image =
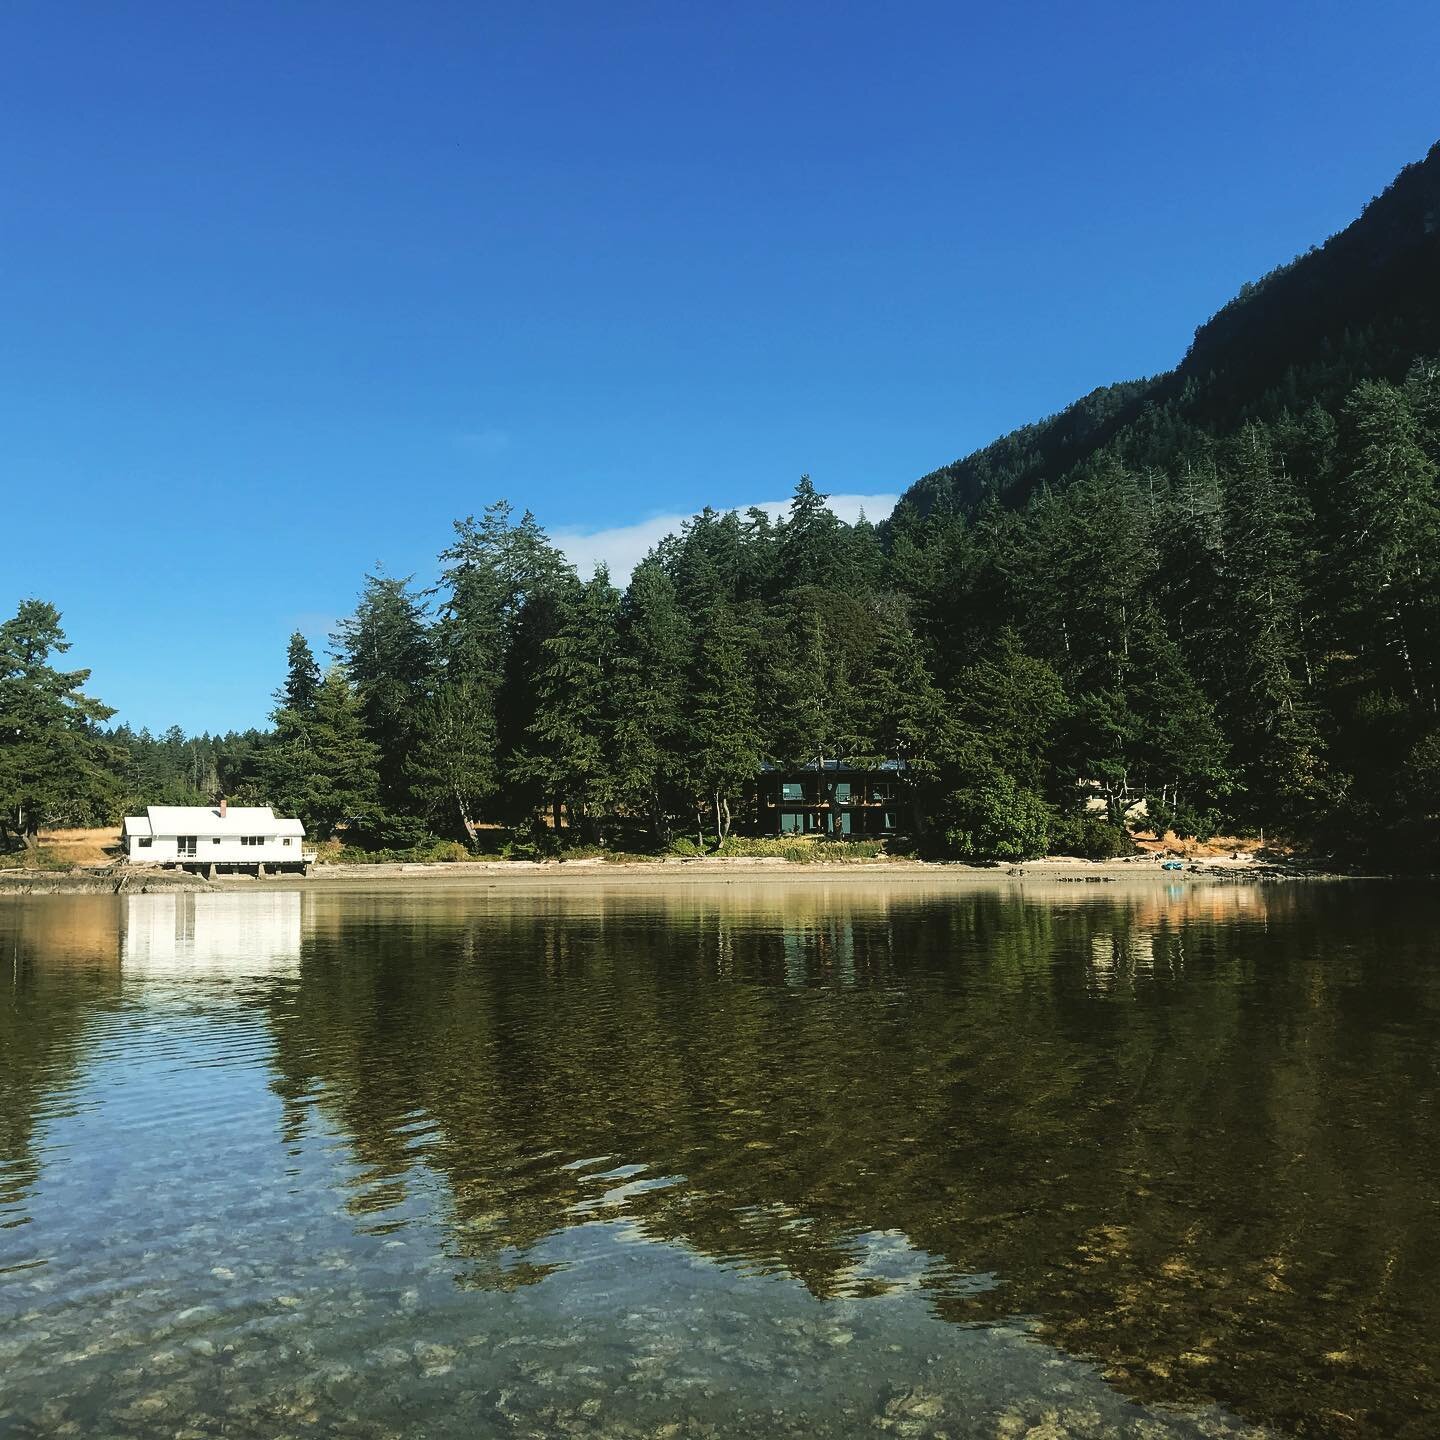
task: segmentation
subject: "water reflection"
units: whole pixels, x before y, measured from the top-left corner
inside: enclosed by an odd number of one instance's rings
[[[114,898],[83,895],[56,907],[40,899],[11,897],[0,911],[0,1100],[0,1231],[21,1226],[30,1218],[24,1202],[40,1175],[40,1130],[48,1119],[65,1114],[72,1105],[72,1089],[84,1057],[86,1031],[93,1015],[115,1004],[119,991],[119,939]],[[6,1251],[0,1247],[0,1275],[6,1268]]]
[[[134,894],[124,897],[120,937],[121,967],[126,980],[218,978],[228,979],[294,973],[300,964],[302,895],[294,890],[245,894],[185,893]]]
[[[570,1346],[589,1322],[648,1313],[647,1346],[661,1354],[678,1315],[659,1283],[710,1294],[705,1262],[726,1279],[707,1302],[748,1317],[708,1382],[725,1385],[767,1348],[770,1322],[794,1320],[810,1374],[829,1373],[829,1346],[775,1286],[799,1281],[831,1332],[873,1337],[901,1371],[938,1344],[925,1325],[950,1323],[949,1380],[977,1406],[969,1429],[920,1390],[886,1393],[854,1428],[994,1435],[1006,1413],[1041,1426],[1056,1394],[1025,1409],[1018,1353],[978,1404],[977,1358],[960,1336],[1025,1333],[1097,1364],[1123,1395],[1193,1408],[1186,1433],[1233,1433],[1216,1401],[1286,1433],[1428,1436],[1438,1402],[1436,1010],[1431,897],[1393,889],[1196,885],[1113,888],[1028,882],[961,891],[840,884],[692,887],[653,894],[598,889],[140,896],[109,917],[111,991],[74,983],[59,928],[0,930],[20,960],[0,1039],[35,1031],[0,1104],[5,1158],[25,1154],[23,1190],[40,1185],[35,1138],[73,1074],[86,1015],[114,1003],[115,957],[136,1005],[183,993],[202,996],[193,1016],[146,1021],[149,1050],[187,1068],[232,1063],[247,1081],[235,1090],[209,1079],[193,1092],[193,1114],[239,1116],[278,1221],[320,1235],[349,1266],[416,1266],[414,1289],[351,1277],[344,1332],[401,1303],[446,1319],[430,1344],[453,1348],[500,1303]],[[1127,1420],[1083,1374],[1066,1372],[1086,1402],[1065,1412],[1067,1433],[1100,1435]],[[241,1183],[234,1164],[211,1157],[206,1195]],[[690,1345],[721,1345],[702,1305]],[[261,1077],[279,1110],[268,1117],[247,1082]],[[248,1244],[284,1251],[258,1217]],[[536,1425],[531,1391],[513,1425]],[[580,1369],[604,1358],[566,1350]]]

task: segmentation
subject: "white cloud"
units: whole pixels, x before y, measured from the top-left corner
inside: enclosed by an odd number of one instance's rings
[[[678,533],[690,515],[671,513],[658,515],[632,524],[590,531],[572,527],[552,530],[551,537],[576,566],[582,577],[588,577],[599,562],[608,564],[613,583],[624,586],[637,563],[665,536]],[[828,499],[829,508],[842,520],[852,524],[862,512],[872,521],[879,521],[888,515],[899,499],[897,494],[874,494],[870,495],[831,495]],[[789,500],[759,501],[754,505],[778,519],[789,511]],[[751,505],[733,506],[743,514]]]

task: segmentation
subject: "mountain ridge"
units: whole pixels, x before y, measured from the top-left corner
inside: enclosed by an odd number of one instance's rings
[[[1030,423],[915,481],[903,492],[891,524],[902,524],[935,511],[970,511],[989,496],[1011,506],[1023,504],[1038,487],[1062,485],[1070,474],[1105,451],[1135,465],[1163,465],[1181,436],[1205,433],[1218,438],[1250,418],[1265,418],[1334,400],[1361,378],[1399,379],[1416,356],[1440,350],[1440,146],[1438,141],[1423,158],[1406,166],[1342,231],[1243,288],[1201,326],[1175,368],[1156,376],[1100,386],[1053,415]]]

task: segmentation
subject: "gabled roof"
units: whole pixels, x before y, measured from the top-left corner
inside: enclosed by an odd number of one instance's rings
[[[272,807],[228,807],[223,817],[219,807],[147,806],[149,831],[152,835],[166,837],[184,835],[215,837],[250,835],[302,837],[305,833],[301,820],[276,817]]]
[[[125,816],[122,828],[124,833],[128,835],[148,836],[152,833],[149,819],[145,816]]]

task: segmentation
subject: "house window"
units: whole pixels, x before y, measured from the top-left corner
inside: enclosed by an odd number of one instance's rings
[[[139,837],[137,841],[139,848],[150,848],[152,845],[152,837]]]
[[[287,837],[282,840],[282,845],[287,847],[291,846],[292,842],[291,838]]]
[[[783,782],[782,787],[782,799],[789,801],[804,801],[804,789],[803,782]]]
[[[176,838],[177,855],[181,857],[193,857],[197,852],[197,836],[180,836]]]
[[[264,837],[256,836],[241,836],[241,842],[242,846],[250,846],[255,847],[262,846],[265,842]]]
[[[221,842],[221,838],[217,836],[212,838],[212,844],[219,845]]]

